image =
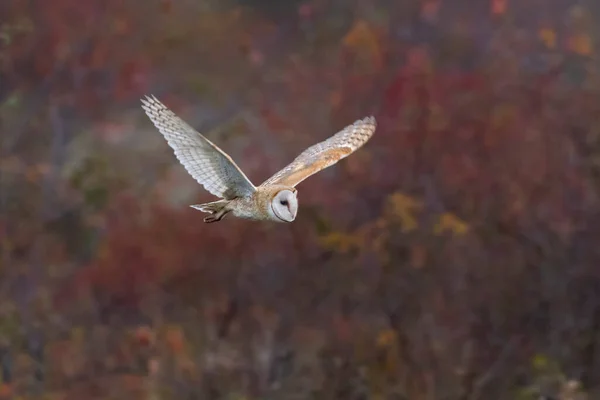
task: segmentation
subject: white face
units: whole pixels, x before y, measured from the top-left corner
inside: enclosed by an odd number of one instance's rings
[[[276,194],[271,203],[271,207],[274,214],[277,219],[286,222],[290,222],[294,221],[297,213],[298,207],[298,201],[295,193],[291,191],[286,189],[281,191]]]

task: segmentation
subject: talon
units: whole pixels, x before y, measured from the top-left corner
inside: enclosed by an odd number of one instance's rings
[[[212,215],[204,218],[204,222],[207,223],[211,223],[219,221],[222,219],[222,215],[220,216],[212,216]]]

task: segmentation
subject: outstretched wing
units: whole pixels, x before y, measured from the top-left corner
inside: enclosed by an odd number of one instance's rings
[[[197,181],[209,192],[214,195],[228,200],[238,197],[247,197],[256,191],[255,187],[230,157],[171,111],[153,96],[147,97],[142,100],[142,107],[157,129],[162,133],[178,159],[192,177]]]
[[[295,186],[310,176],[336,163],[351,154],[367,142],[376,130],[376,122],[375,118],[371,116],[357,121],[353,124],[348,126],[323,142],[318,143],[310,147],[300,154],[294,161],[267,180],[261,186],[278,184],[282,185]]]

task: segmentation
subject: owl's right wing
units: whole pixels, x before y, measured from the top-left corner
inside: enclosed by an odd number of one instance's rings
[[[249,197],[255,192],[256,188],[230,157],[206,138],[177,116],[153,96],[142,100],[142,107],[155,126],[163,135],[174,152],[177,158],[191,176],[213,195],[229,200],[238,197]]]

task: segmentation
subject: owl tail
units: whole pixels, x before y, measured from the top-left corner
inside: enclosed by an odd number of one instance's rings
[[[226,207],[229,203],[229,200],[218,200],[218,201],[207,203],[195,205],[191,205],[191,207],[206,213],[212,214],[204,218],[204,222],[209,223],[220,221],[227,213],[232,211]]]

